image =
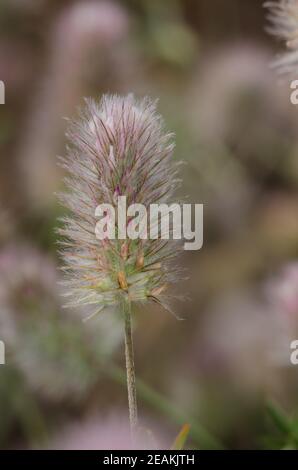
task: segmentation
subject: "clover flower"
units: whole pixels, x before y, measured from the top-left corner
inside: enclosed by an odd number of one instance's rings
[[[287,50],[281,57],[277,59],[273,65],[278,69],[280,73],[295,73],[298,69],[298,0],[280,0],[275,2],[271,1],[265,3],[265,6],[269,8],[270,12],[268,17],[272,25],[268,27],[268,31],[277,36],[286,42]]]
[[[125,331],[125,352],[130,422],[133,444],[136,440],[137,416],[136,388],[132,334],[131,303],[151,300],[168,308],[166,290],[168,285],[179,277],[179,269],[171,265],[172,258],[176,256],[178,251],[170,240],[145,238],[109,237],[98,239],[95,232],[97,222],[96,215],[97,206],[108,203],[113,210],[117,208],[120,197],[125,196],[127,207],[133,204],[142,204],[147,210],[151,204],[169,203],[178,182],[176,178],[177,166],[172,162],[173,144],[172,135],[164,131],[163,119],[156,113],[155,104],[148,99],[138,101],[131,95],[126,97],[112,96],[103,96],[99,104],[89,100],[79,120],[72,125],[68,134],[70,145],[67,157],[62,159],[62,164],[69,174],[66,180],[66,185],[70,190],[60,197],[71,214],[63,218],[64,227],[59,230],[62,239],[65,279],[64,283],[68,290],[67,294],[70,298],[69,306],[85,305],[94,306],[93,316],[104,308],[114,306],[123,312]],[[126,219],[125,224],[126,230],[132,220]],[[120,229],[119,223],[116,227],[117,235]]]
[[[73,124],[68,134],[71,146],[67,157],[63,159],[63,165],[70,174],[66,179],[66,186],[70,189],[68,193],[61,195],[61,199],[71,214],[63,219],[64,227],[58,231],[64,237],[62,254],[65,265],[63,269],[66,274],[65,284],[68,289],[69,305],[95,305],[95,311],[114,305],[118,305],[122,297],[127,297],[132,301],[141,301],[152,300],[168,308],[166,289],[169,284],[177,279],[179,268],[170,268],[170,261],[177,253],[170,240],[117,240],[97,240],[95,233],[96,220],[95,211],[97,206],[102,203],[111,203],[116,209],[118,196],[127,196],[127,206],[132,203],[142,203],[147,208],[152,203],[169,202],[178,181],[176,177],[177,166],[172,162],[173,143],[171,134],[164,133],[162,119],[155,111],[155,104],[148,99],[138,102],[132,97],[104,96],[99,104],[89,101],[79,121]]]

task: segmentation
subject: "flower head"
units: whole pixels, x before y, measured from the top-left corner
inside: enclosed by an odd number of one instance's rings
[[[298,70],[298,0],[280,0],[278,1],[274,1],[266,2],[264,5],[270,9],[269,19],[272,25],[268,28],[271,33],[286,41],[287,51],[284,55],[277,59],[274,65],[278,68],[281,73],[292,73]]]
[[[70,146],[67,157],[63,159],[63,165],[70,175],[65,181],[69,191],[61,196],[61,200],[70,211],[70,216],[63,218],[64,227],[58,231],[62,236],[65,282],[68,289],[67,295],[72,299],[68,305],[94,304],[97,310],[120,303],[125,296],[131,301],[141,301],[152,300],[165,305],[167,298],[165,292],[168,284],[177,278],[178,269],[170,266],[170,262],[177,252],[173,246],[174,242],[162,239],[97,239],[95,232],[96,220],[95,212],[98,205],[108,203],[116,209],[119,196],[126,196],[127,205],[141,203],[147,208],[153,203],[159,204],[169,202],[178,181],[176,177],[177,167],[172,161],[173,143],[171,134],[164,132],[162,118],[156,113],[155,104],[148,99],[137,101],[132,95],[124,97],[112,96],[104,96],[99,103],[89,100],[78,121],[71,126],[68,135]],[[126,225],[131,222],[127,218]]]

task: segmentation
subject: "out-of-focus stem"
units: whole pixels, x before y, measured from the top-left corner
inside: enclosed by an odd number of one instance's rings
[[[125,354],[126,362],[127,384],[128,395],[129,413],[132,441],[135,445],[136,433],[136,429],[138,420],[137,411],[136,384],[135,374],[134,357],[133,344],[132,331],[131,308],[131,302],[127,299],[123,299],[122,303],[122,307],[125,325]]]

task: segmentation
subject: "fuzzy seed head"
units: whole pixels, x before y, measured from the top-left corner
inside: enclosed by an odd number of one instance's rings
[[[61,195],[60,199],[70,212],[69,216],[63,218],[63,228],[58,231],[63,236],[61,253],[64,260],[65,284],[67,288],[66,294],[70,299],[67,305],[93,305],[96,312],[122,301],[122,296],[128,297],[132,301],[142,301],[152,300],[168,307],[164,286],[176,280],[180,270],[170,264],[178,252],[175,241],[156,239],[108,239],[100,240],[96,238],[95,227],[98,220],[95,215],[96,206],[109,202],[116,210],[119,196],[126,196],[127,207],[131,204],[142,203],[148,211],[150,204],[170,203],[173,192],[177,186],[177,165],[172,162],[173,145],[173,135],[165,132],[162,117],[156,113],[156,105],[148,99],[137,101],[132,95],[124,97],[114,96],[104,96],[99,103],[89,100],[79,119],[72,124],[67,135],[70,143],[67,156],[61,160],[69,175],[66,179],[67,192]]]

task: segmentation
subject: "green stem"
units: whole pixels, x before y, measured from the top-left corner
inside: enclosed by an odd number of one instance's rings
[[[136,431],[138,419],[137,412],[136,385],[133,346],[132,331],[131,308],[131,302],[127,299],[123,299],[122,304],[122,309],[124,317],[125,327],[125,353],[126,363],[127,385],[128,395],[129,413],[131,433],[133,443],[135,443]]]

